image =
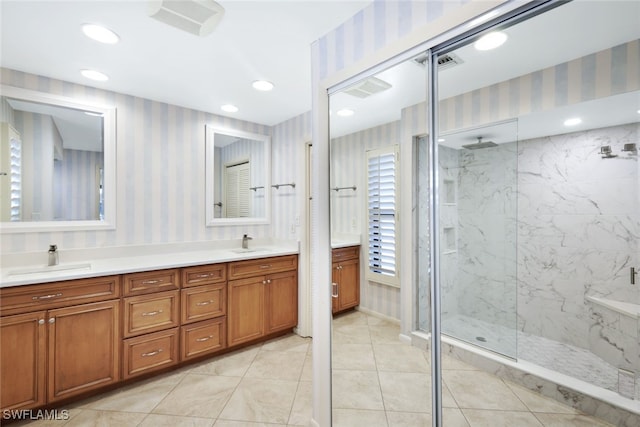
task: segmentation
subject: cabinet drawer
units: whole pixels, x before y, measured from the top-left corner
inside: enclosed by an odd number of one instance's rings
[[[332,250],[332,262],[338,262],[342,260],[351,259],[355,259],[359,258],[359,254],[360,246],[349,246],[351,247],[338,248]]]
[[[179,326],[179,291],[172,291],[158,294],[124,298],[124,336],[129,337],[141,334]]]
[[[226,318],[222,318],[205,321],[181,327],[181,360],[186,360],[206,354],[213,353],[226,347]]]
[[[207,284],[221,283],[226,281],[227,264],[214,264],[205,266],[191,267],[182,269],[182,286],[186,288],[196,286]]]
[[[178,360],[178,328],[150,334],[139,337],[127,339],[123,341],[124,375],[124,379],[177,364]]]
[[[226,315],[226,284],[222,284],[208,285],[185,289],[181,290],[182,318],[182,323],[190,323],[198,321]]]
[[[134,273],[124,275],[124,295],[126,296],[153,293],[178,289],[179,287],[179,269],[170,269],[164,270],[146,272]]]
[[[233,262],[229,264],[229,280],[234,279],[250,277],[272,273],[297,269],[297,255],[289,255],[285,256],[259,259]]]
[[[52,308],[58,308],[72,305],[109,300],[119,298],[121,293],[121,276],[107,276],[95,278],[82,279],[43,284],[20,286],[0,289],[0,309],[3,315],[15,314]]]

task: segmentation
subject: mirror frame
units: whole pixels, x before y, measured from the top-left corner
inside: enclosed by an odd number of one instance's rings
[[[260,224],[269,224],[271,216],[271,137],[267,135],[259,134],[227,128],[205,125],[205,214],[207,227],[218,226]],[[266,151],[264,158],[265,182],[258,184],[264,186],[265,196],[265,217],[218,218],[214,218],[214,182],[215,178],[214,169],[214,146],[215,134],[223,134],[236,137],[255,140],[263,142]],[[259,185],[256,183],[252,183],[252,185]]]
[[[116,183],[116,108],[112,106],[82,101],[73,98],[6,85],[0,85],[0,95],[7,97],[43,104],[47,104],[101,114],[103,118],[103,150],[104,162],[103,166],[104,200],[104,220],[31,221],[9,222],[0,222],[0,234],[17,233],[69,231],[112,230],[116,228],[116,194],[117,190]]]

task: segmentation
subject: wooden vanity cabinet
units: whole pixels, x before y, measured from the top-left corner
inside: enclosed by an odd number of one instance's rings
[[[227,264],[214,264],[212,265],[182,268],[183,289],[181,291],[181,304],[182,302],[180,337],[180,353],[182,361],[217,352],[227,347],[227,282]]]
[[[0,339],[0,409],[23,409],[37,407],[115,383],[120,380],[120,276],[109,276],[92,279],[82,279],[48,284],[24,286],[0,289],[1,330]]]
[[[349,247],[332,249],[332,281],[334,285],[332,303],[332,312],[335,313],[341,312],[358,306],[360,301],[360,281],[359,246],[351,246]]]
[[[295,327],[298,319],[297,295],[297,254],[263,259],[233,262],[229,264],[228,301],[228,346],[232,346],[255,340],[267,335]]]

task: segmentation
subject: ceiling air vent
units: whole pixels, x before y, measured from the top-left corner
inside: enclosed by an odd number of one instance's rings
[[[224,8],[213,0],[151,0],[149,3],[149,16],[171,26],[198,36],[205,36],[211,33],[215,28],[223,16],[225,12]]]
[[[383,91],[388,89],[392,87],[392,85],[378,78],[374,77],[371,77],[344,91],[344,93],[360,98],[366,98],[372,95]]]
[[[452,53],[448,53],[438,57],[438,70],[444,70],[456,66],[465,62],[456,55]],[[423,54],[413,59],[414,63],[420,66],[425,67],[428,58],[426,54]]]

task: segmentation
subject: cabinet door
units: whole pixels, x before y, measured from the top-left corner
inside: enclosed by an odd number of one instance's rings
[[[46,393],[45,375],[46,345],[45,311],[11,316],[0,317],[0,406],[2,410],[9,409],[22,409],[40,406],[45,403]]]
[[[75,395],[117,382],[119,378],[120,357],[119,349],[120,335],[119,312],[120,300],[79,305],[48,311],[48,390],[49,402]]]
[[[227,337],[229,347],[258,338],[264,335],[264,305],[266,277],[261,275],[260,277],[230,281],[228,284],[228,311],[227,318],[228,332]]]
[[[339,262],[339,299],[339,310],[344,310],[359,305],[360,294],[359,271],[359,261],[356,259],[352,259]]]
[[[298,290],[297,281],[297,271],[291,271],[289,272],[267,275],[265,308],[266,320],[266,334],[293,327],[297,325],[298,314],[297,295]]]

